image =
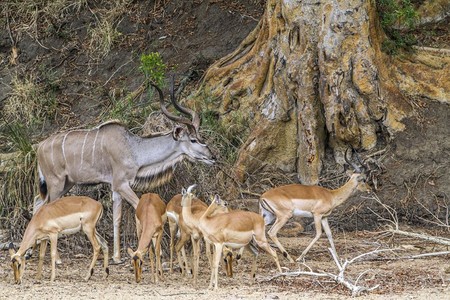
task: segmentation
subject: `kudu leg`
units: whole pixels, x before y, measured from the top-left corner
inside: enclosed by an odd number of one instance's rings
[[[122,212],[122,197],[131,205],[136,209],[139,202],[139,199],[128,184],[123,184],[113,189],[113,212],[114,234],[114,249],[113,260],[117,263],[121,263],[120,242],[120,228]]]
[[[115,192],[113,192],[113,221],[114,239],[113,260],[114,262],[119,263],[121,262],[120,243],[120,228],[122,212],[122,200],[119,194]]]

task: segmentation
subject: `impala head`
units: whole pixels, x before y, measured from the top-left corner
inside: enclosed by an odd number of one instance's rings
[[[362,167],[361,168],[357,165],[349,161],[347,157],[347,154],[348,148],[344,156],[346,162],[354,168],[354,171],[347,171],[347,172],[351,178],[352,179],[357,181],[358,183],[356,187],[357,190],[363,192],[370,192],[373,190],[372,189],[367,182],[368,173],[371,171],[360,161],[359,155],[353,148],[353,151],[357,154],[357,158],[360,163]]]
[[[128,248],[127,251],[131,258],[131,264],[132,264],[135,276],[135,280],[138,284],[141,280],[141,276],[143,268],[143,257],[147,251],[148,249],[142,252],[141,251],[137,251],[133,252],[132,248]]]
[[[228,209],[228,204],[229,206],[228,202],[220,198],[221,197],[217,194],[215,194],[215,195],[212,199],[212,201],[215,201],[217,205],[217,206],[224,207],[226,209]]]
[[[196,187],[198,185],[194,184],[190,186],[189,186],[187,190],[184,188],[182,188],[182,195],[181,206],[186,206],[192,203],[192,200],[196,197],[193,191]]]
[[[12,243],[10,243],[9,246],[9,253],[11,257],[11,266],[13,270],[15,283],[20,285],[22,278],[25,268],[25,259],[20,255],[16,253],[14,247]]]
[[[164,98],[162,90],[157,86],[151,83],[152,86],[158,91],[161,110],[168,118],[175,122],[185,124],[188,128],[187,132],[180,127],[175,127],[173,135],[174,139],[180,143],[180,150],[186,155],[192,159],[202,161],[208,164],[212,164],[216,161],[215,157],[207,146],[207,145],[203,143],[199,133],[200,119],[196,112],[180,105],[176,100],[174,94],[174,77],[172,77],[171,87],[170,91],[171,97],[171,102],[178,111],[184,114],[192,116],[192,121],[186,117],[174,115],[168,111],[164,103]]]

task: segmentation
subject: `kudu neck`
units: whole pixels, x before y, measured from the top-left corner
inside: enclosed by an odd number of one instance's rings
[[[182,153],[179,149],[179,143],[175,140],[171,134],[154,137],[150,137],[146,138],[134,136],[132,139],[134,143],[131,143],[131,150],[136,158],[140,166],[150,165],[159,163],[164,162],[169,162],[175,160],[180,157]]]

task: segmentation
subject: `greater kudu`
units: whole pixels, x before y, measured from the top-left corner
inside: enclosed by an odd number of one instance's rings
[[[181,127],[176,127],[172,133],[161,134],[150,137],[142,137],[134,135],[117,122],[111,121],[89,130],[71,130],[55,134],[40,143],[38,147],[38,163],[40,178],[40,198],[35,205],[35,211],[43,203],[57,199],[63,195],[76,184],[110,183],[113,194],[114,249],[113,261],[120,262],[120,240],[119,232],[122,210],[121,202],[123,197],[136,209],[139,199],[133,190],[147,190],[157,186],[167,181],[171,178],[174,165],[185,158],[201,161],[211,165],[216,159],[206,145],[202,143],[199,137],[199,131],[200,119],[195,112],[178,104],[174,96],[172,79],[171,94],[171,99],[176,109],[185,114],[192,115],[192,120],[182,116],[176,116],[168,112],[164,104],[164,97],[160,88],[152,84],[158,92],[161,109],[166,116],[173,121],[187,125],[187,131]]]

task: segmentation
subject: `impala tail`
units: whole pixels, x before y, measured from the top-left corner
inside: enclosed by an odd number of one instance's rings
[[[260,214],[263,218],[266,226],[272,223],[275,219],[275,214],[274,210],[264,198],[261,198],[259,202],[260,206]]]

